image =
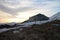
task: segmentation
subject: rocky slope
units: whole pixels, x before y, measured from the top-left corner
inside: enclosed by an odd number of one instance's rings
[[[49,22],[41,25],[37,25],[35,24],[31,26],[24,29],[18,33],[13,33],[12,31],[8,31],[0,34],[0,40],[60,40],[60,20],[54,20],[56,21]]]
[[[60,20],[60,12],[57,13],[51,17],[49,18],[52,20]]]

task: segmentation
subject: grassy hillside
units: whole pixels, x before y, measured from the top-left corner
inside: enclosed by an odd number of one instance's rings
[[[41,25],[37,25],[35,24],[30,27],[28,27],[24,29],[18,33],[15,33],[15,34],[11,31],[6,32],[2,33],[0,33],[0,40],[60,40],[60,20],[54,20],[56,21],[49,22]]]

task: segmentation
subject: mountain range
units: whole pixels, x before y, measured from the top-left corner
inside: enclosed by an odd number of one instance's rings
[[[60,12],[56,13],[56,14],[49,18],[49,17],[46,16],[42,14],[38,14],[29,18],[29,19],[20,24],[20,23],[7,23],[7,25],[10,25],[8,26],[9,28],[11,29],[11,27],[9,27],[9,26],[15,27],[13,28],[12,29],[15,29],[17,27],[17,28],[20,28],[20,27],[27,27],[33,25],[33,24],[38,24],[41,25],[45,23],[54,21],[54,20],[60,20]],[[4,29],[0,30],[3,32],[5,31]],[[4,25],[4,24],[3,25]],[[5,24],[6,25],[6,24]],[[5,28],[5,27],[4,27]],[[2,31],[3,30],[3,31]]]

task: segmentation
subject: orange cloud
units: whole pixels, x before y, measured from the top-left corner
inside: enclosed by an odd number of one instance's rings
[[[9,21],[6,19],[0,19],[0,23],[4,23]]]

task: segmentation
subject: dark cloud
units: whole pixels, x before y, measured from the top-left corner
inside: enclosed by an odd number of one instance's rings
[[[11,8],[5,7],[2,5],[0,5],[0,11],[3,11],[11,14],[15,14],[14,15],[18,12],[22,12],[32,9],[31,7],[24,7],[15,9]]]
[[[1,2],[0,2],[0,11],[6,12],[15,15],[17,14],[17,12],[23,12],[32,9],[32,7],[29,6],[26,6],[26,7],[23,6],[23,7],[19,7],[19,8],[10,8],[10,7],[8,7],[8,5],[3,5],[3,4],[6,4],[4,3],[4,0],[1,0]],[[15,6],[16,3],[15,0],[13,0],[13,1],[11,0],[13,2],[12,4],[14,4]],[[18,0],[18,1],[21,1],[21,0]],[[21,6],[24,5],[23,4]],[[9,4],[10,5],[11,3]],[[8,1],[6,0],[6,1]],[[14,6],[14,7],[16,7]],[[8,3],[7,3],[8,4]],[[14,3],[15,3],[15,4]],[[26,4],[27,5],[27,4]],[[16,5],[17,6],[17,5]]]
[[[10,8],[2,6],[1,4],[0,7],[0,11],[3,11],[9,13],[15,14],[17,12],[14,12],[14,10]]]

